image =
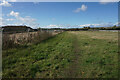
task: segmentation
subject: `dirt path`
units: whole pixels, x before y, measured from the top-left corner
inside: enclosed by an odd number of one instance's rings
[[[74,57],[72,61],[72,63],[69,67],[69,68],[66,72],[66,77],[69,78],[79,78],[80,76],[80,75],[79,71],[78,71],[80,67],[79,65],[80,61],[79,63],[80,56],[79,52],[80,54],[80,49],[78,43],[78,39],[76,35],[76,34],[71,33],[73,34],[71,35],[74,35],[73,39],[74,37],[73,41],[72,45],[73,43],[73,49],[74,47],[73,51],[74,49]]]

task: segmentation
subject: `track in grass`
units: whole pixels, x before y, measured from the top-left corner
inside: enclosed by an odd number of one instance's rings
[[[36,45],[32,45],[28,47],[20,48],[16,48],[3,51],[3,78],[8,77],[17,77],[24,78],[22,77],[31,78],[29,77],[38,78],[85,78],[112,78],[117,77],[118,66],[117,61],[117,50],[118,52],[117,43],[118,43],[116,37],[117,39],[117,33],[111,32],[99,32],[79,31],[75,31],[73,32],[65,32],[61,34],[59,34],[54,37],[44,41]]]

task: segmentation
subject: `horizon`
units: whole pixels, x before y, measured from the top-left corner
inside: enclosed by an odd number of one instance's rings
[[[15,27],[20,26],[24,26],[29,27],[33,29],[37,29],[41,28],[41,29],[81,29],[86,27],[95,28],[110,28],[115,27],[113,26],[119,27],[119,25],[115,25],[108,27],[110,26],[106,27],[92,27],[88,26],[80,27],[76,28],[78,27],[70,27],[72,28],[68,27],[61,28],[59,27],[55,28],[51,27],[52,28],[48,27],[40,28],[42,27],[32,28],[31,26],[23,25],[6,25],[4,26],[0,26],[0,28],[6,27],[7,26],[7,27],[10,26],[10,27],[13,26],[17,26]]]

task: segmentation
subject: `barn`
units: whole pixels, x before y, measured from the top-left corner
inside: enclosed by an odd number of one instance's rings
[[[23,32],[34,31],[31,27],[25,26],[3,26],[2,29],[3,27],[3,32],[8,33],[18,33]]]

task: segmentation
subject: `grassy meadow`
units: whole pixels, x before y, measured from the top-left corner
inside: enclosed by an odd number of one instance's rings
[[[109,32],[103,31],[105,32],[99,31],[67,31],[62,33],[61,33],[43,41],[37,44],[33,44],[28,46],[17,48],[19,47],[5,50],[4,49],[2,55],[3,67],[3,78],[117,78],[118,76],[118,33],[116,32]]]

